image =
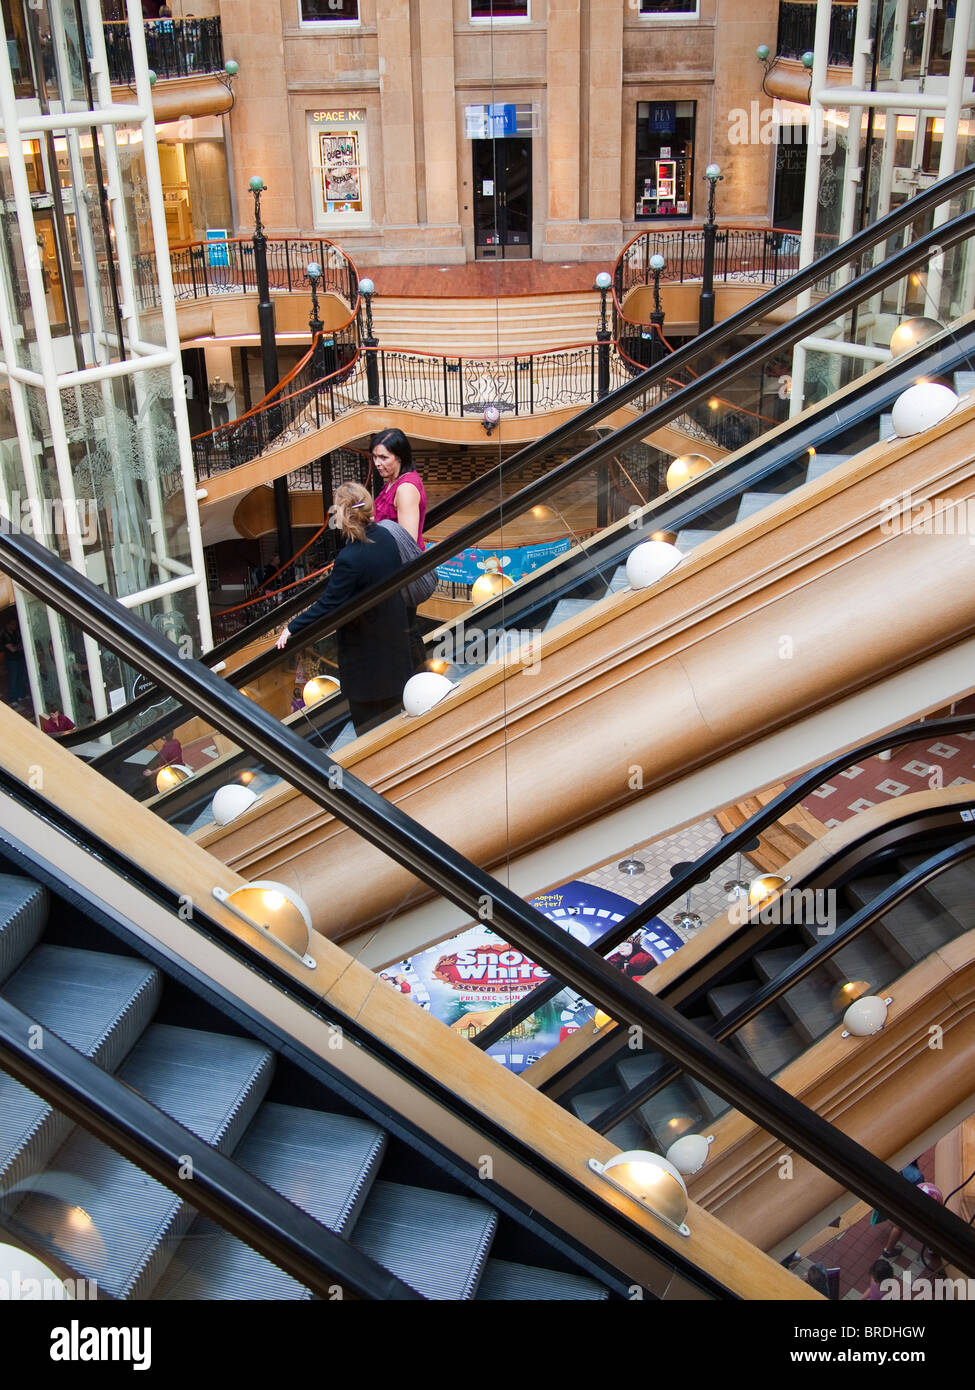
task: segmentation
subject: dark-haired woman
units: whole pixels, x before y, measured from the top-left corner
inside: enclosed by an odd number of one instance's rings
[[[377,432],[372,438],[370,447],[373,464],[384,484],[375,499],[375,518],[377,522],[388,520],[396,521],[417,543],[421,551],[425,549],[423,530],[426,508],[426,498],[422,479],[413,466],[412,449],[408,438],[396,427]],[[410,643],[415,669],[422,669],[425,659],[423,639],[418,627],[415,607],[407,603]]]
[[[339,680],[358,736],[400,708],[403,688],[413,672],[404,599],[394,593],[337,630]],[[388,531],[374,523],[373,500],[367,490],[357,483],[344,483],[335,492],[335,514],[346,541],[336,559],[326,589],[316,603],[295,618],[282,631],[275,645],[280,649],[316,619],[327,615],[355,596],[396,572],[401,564],[395,541]]]

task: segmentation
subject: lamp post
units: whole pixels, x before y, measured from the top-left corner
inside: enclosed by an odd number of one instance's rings
[[[248,183],[254,198],[255,229],[253,237],[254,262],[258,296],[258,316],[262,358],[262,369],[265,395],[275,388],[280,378],[277,350],[274,307],[270,297],[267,257],[267,240],[261,217],[260,200],[266,186],[261,176],[253,176]],[[283,565],[292,558],[294,550],[291,526],[290,505],[286,478],[276,478],[273,483],[277,539],[277,552]],[[268,417],[270,437],[280,431],[280,419],[273,410]]]
[[[699,333],[704,333],[714,325],[714,259],[717,230],[714,215],[715,184],[723,178],[720,167],[713,163],[707,166],[704,176],[709,185],[707,220],[703,228],[704,246],[702,285],[699,307]]]
[[[361,341],[366,353],[366,364],[368,404],[373,405],[380,405],[378,355],[376,351],[378,342],[374,335],[372,309],[372,298],[375,292],[374,282],[369,278],[364,278],[359,281],[359,293],[364,303],[366,319],[365,334]]]
[[[600,326],[596,333],[597,345],[597,396],[601,399],[608,394],[610,382],[609,347],[612,335],[607,325],[607,296],[612,283],[612,277],[607,271],[597,273],[595,285],[600,292]]]
[[[324,325],[319,315],[318,288],[322,278],[322,267],[316,262],[309,262],[306,268],[306,274],[310,284],[312,297],[312,307],[309,325],[314,351],[313,358],[313,379],[320,380],[325,374],[323,335]]]
[[[660,298],[660,277],[666,266],[665,258],[658,253],[650,257],[649,266],[653,276],[653,289],[654,309],[650,316],[652,330],[650,356],[650,366],[654,365],[663,356],[661,337],[665,317]]]

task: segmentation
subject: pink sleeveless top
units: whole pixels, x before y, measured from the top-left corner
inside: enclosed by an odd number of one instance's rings
[[[375,499],[374,512],[376,521],[391,520],[398,521],[395,503],[396,490],[404,483],[411,483],[419,492],[419,532],[418,543],[421,551],[425,549],[423,534],[426,506],[426,498],[422,481],[418,473],[411,471],[399,475],[393,482],[386,484]]]

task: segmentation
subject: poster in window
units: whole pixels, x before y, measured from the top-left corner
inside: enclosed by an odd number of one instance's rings
[[[324,199],[328,202],[339,203],[359,203],[361,198],[360,181],[359,140],[358,131],[324,132],[320,134],[320,142]]]

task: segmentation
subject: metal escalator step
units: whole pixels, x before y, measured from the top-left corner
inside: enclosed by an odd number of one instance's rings
[[[43,886],[23,877],[0,873],[0,984],[4,981],[38,943],[46,925],[48,913],[48,894]]]
[[[879,440],[884,441],[896,437],[891,414],[885,413],[880,416],[879,425]]]
[[[885,912],[875,929],[888,941],[891,953],[907,969],[959,933],[943,921],[944,909],[923,887],[914,891],[910,897]],[[880,876],[860,879],[848,885],[846,890],[851,900],[865,906],[874,901],[880,892],[891,884],[898,875],[886,874]]]
[[[610,1105],[623,1098],[623,1087],[609,1087],[597,1091],[587,1092],[573,1096],[569,1103],[569,1108],[584,1124],[589,1124]],[[648,1137],[646,1130],[635,1116],[631,1115],[619,1122],[607,1136],[624,1150],[646,1148]]]
[[[810,1042],[820,1037],[839,1021],[840,1015],[832,1005],[838,991],[833,971],[820,967],[809,976],[793,985],[777,1001],[778,1007],[804,1030]],[[755,966],[766,980],[774,981],[805,953],[797,948],[781,948],[776,950],[758,953],[754,958]]]
[[[625,565],[619,565],[613,572],[609,581],[608,592],[615,593],[624,591],[629,588]]]
[[[10,1002],[105,1069],[114,1072],[152,1019],[161,993],[161,975],[140,959],[42,944],[36,948],[6,984],[2,994]],[[70,1119],[4,1073],[0,1073],[0,1187],[12,1187],[43,1165],[72,1128]]]
[[[596,1282],[582,1276],[494,1259],[488,1259],[476,1296],[478,1301],[572,1301],[608,1299],[608,1291]]]
[[[657,1052],[644,1052],[640,1053],[629,1053],[617,1063],[616,1070],[624,1090],[628,1091],[641,1083],[666,1063],[663,1055]]]
[[[970,862],[962,862],[952,866],[936,877],[925,882],[924,891],[938,902],[943,910],[950,915],[952,922],[942,923],[942,927],[947,929],[945,941],[975,926],[975,866]],[[899,864],[905,872],[924,862],[924,856],[906,856]]]
[[[810,482],[818,479],[849,460],[849,456],[841,454],[822,454],[818,453],[811,457],[806,470],[806,481]]]
[[[235,1161],[329,1228],[347,1234],[375,1178],[386,1143],[385,1132],[366,1120],[265,1102],[236,1150]],[[307,1289],[252,1249],[204,1218],[198,1218],[174,1255],[153,1297],[168,1300],[306,1299],[311,1296]]]
[[[741,497],[736,519],[737,523],[749,518],[769,506],[782,500],[782,493],[745,492]]]
[[[866,981],[875,990],[898,978],[903,972],[903,964],[887,948],[885,943],[872,929],[868,929],[834,954],[832,960],[846,982]]]
[[[551,615],[544,625],[544,632],[554,628],[585,611],[592,606],[592,599],[577,599],[567,598],[558,601]]]
[[[497,1213],[488,1205],[465,1197],[383,1181],[375,1182],[353,1231],[351,1243],[429,1299],[457,1301],[473,1298],[498,1224]]]
[[[15,1212],[16,1222],[85,1277],[97,1279],[100,1289],[120,1299],[148,1297],[194,1216],[193,1207],[89,1134],[76,1130],[52,1159],[52,1172],[35,1174],[24,1185],[26,1191]],[[259,1105],[271,1079],[274,1054],[253,1040],[164,1025],[151,1025],[119,1071],[119,1079],[222,1152],[231,1153]],[[187,1183],[187,1199],[192,1200],[192,1183]]]
[[[963,395],[975,390],[975,372],[964,370],[959,370],[954,372],[953,377],[956,393]]]
[[[719,532],[715,530],[705,529],[686,529],[678,533],[676,541],[677,548],[684,554],[715,537]]]
[[[734,1033],[727,1041],[765,1074],[769,1075],[791,1062],[801,1051],[804,1040],[798,1037],[796,1027],[776,1005],[772,1003]],[[719,1019],[754,995],[754,987],[747,984],[719,986],[708,993],[708,998]]]

